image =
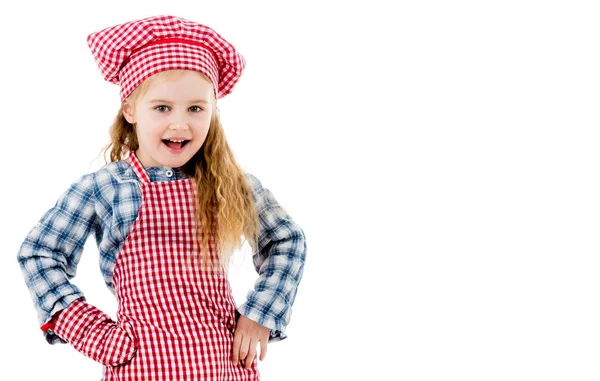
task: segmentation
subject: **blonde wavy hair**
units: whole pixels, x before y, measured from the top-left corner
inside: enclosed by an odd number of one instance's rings
[[[199,255],[193,255],[204,264],[218,271],[222,269],[227,270],[235,250],[241,248],[244,242],[243,235],[253,249],[257,247],[258,217],[251,189],[227,142],[219,117],[213,92],[213,110],[207,137],[201,148],[181,169],[193,179],[197,187],[196,210],[195,214],[197,243],[200,249]],[[120,161],[128,151],[136,151],[139,146],[134,126],[126,120],[121,107],[110,128],[110,142],[104,149],[104,159],[108,165],[106,154],[110,149],[110,162]],[[169,70],[158,73],[144,81],[127,98],[127,102],[132,105],[147,92],[156,80],[168,80],[183,73],[183,70]],[[208,254],[209,245],[216,252],[219,263],[214,263]],[[211,82],[203,73],[196,72],[206,80]]]

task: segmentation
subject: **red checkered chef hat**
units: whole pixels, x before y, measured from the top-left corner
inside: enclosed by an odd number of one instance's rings
[[[89,35],[87,41],[105,81],[121,85],[120,95],[122,101],[140,84],[149,77],[161,71],[177,69],[184,69],[198,71],[208,76],[213,84],[217,99],[229,94],[239,79],[245,67],[245,60],[230,43],[209,27],[198,23],[174,16],[155,16],[109,27]]]

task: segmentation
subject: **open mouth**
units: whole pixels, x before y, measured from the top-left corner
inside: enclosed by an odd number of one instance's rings
[[[175,149],[181,149],[190,141],[188,140],[177,140],[163,139],[162,142],[170,148]]]

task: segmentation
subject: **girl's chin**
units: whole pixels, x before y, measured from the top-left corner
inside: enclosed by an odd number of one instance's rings
[[[177,154],[169,153],[163,154],[161,160],[163,166],[174,168],[180,167],[186,164],[190,160],[191,160],[194,155],[189,151],[185,151]]]
[[[179,149],[173,149],[163,144],[158,149],[152,150],[153,152],[146,156],[146,151],[141,151],[138,149],[136,154],[144,166],[164,166],[174,168],[180,167],[186,164],[194,155],[197,151],[194,153],[189,144]]]

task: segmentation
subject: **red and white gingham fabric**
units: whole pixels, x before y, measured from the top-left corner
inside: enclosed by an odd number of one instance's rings
[[[106,314],[97,308],[85,302],[83,298],[76,300],[59,314],[54,329],[55,333],[68,342],[77,350],[96,361],[108,366],[115,366],[129,361],[135,354],[137,344],[131,326],[120,327]]]
[[[204,270],[190,261],[192,252],[197,246],[194,237],[195,185],[192,178],[151,183],[147,174],[135,155],[131,153],[132,166],[141,183],[143,202],[136,220],[119,253],[113,276],[114,287],[119,303],[117,314],[119,327],[132,335],[137,348],[132,360],[116,366],[107,365],[105,369],[105,381],[156,380],[256,381],[260,379],[256,357],[250,368],[244,369],[242,362],[233,363],[231,359],[233,339],[236,323],[236,306],[226,274],[222,271]],[[117,357],[130,356],[129,342],[120,340],[110,345]],[[209,254],[213,260],[217,260],[217,254],[212,249]],[[119,342],[125,343],[119,348]]]
[[[161,71],[177,69],[184,69],[202,72],[212,80],[217,100],[230,93],[242,74],[246,63],[244,57],[237,52],[233,45],[210,27],[178,17],[165,15],[136,20],[110,27],[88,35],[87,41],[105,81],[121,85],[121,102],[140,84],[149,77]]]

